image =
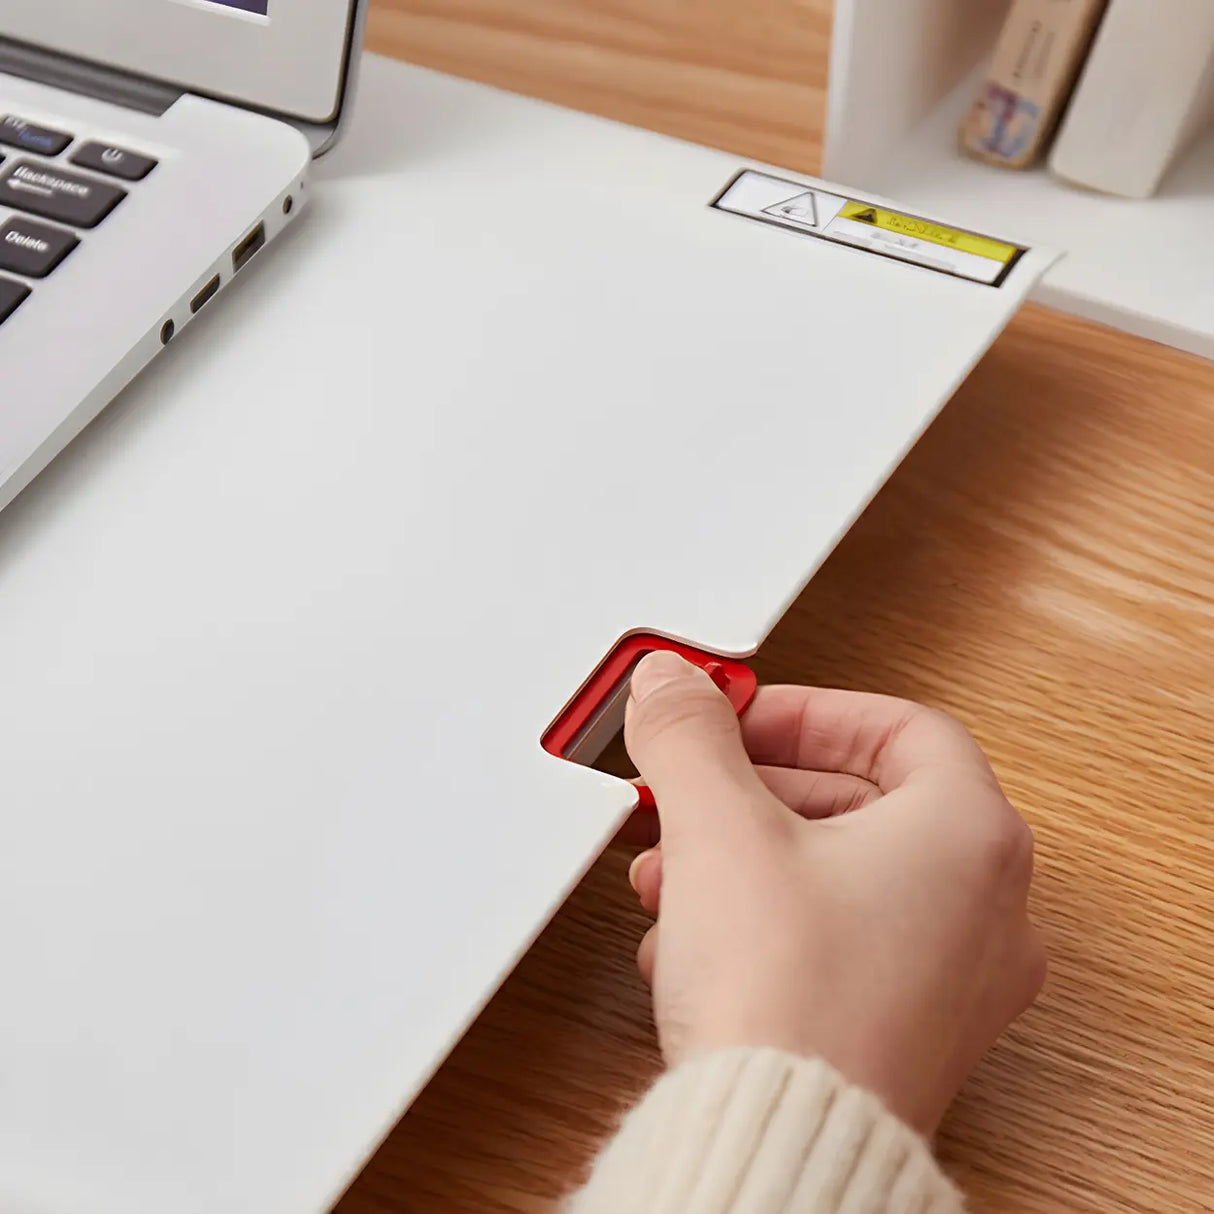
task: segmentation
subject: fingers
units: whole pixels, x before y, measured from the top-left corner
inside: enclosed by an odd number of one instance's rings
[[[707,674],[668,651],[647,654],[633,673],[624,734],[628,750],[641,776],[653,791],[659,810],[663,840],[667,846],[693,836],[712,839],[770,808],[771,799],[755,771],[743,743],[737,717],[727,698],[715,687]]]
[[[643,908],[647,913],[656,915],[659,911],[662,874],[661,848],[655,848],[640,853],[632,862],[628,875],[629,881]]]
[[[797,770],[791,768],[757,767],[757,774],[767,788],[792,811],[802,817],[816,819],[838,816],[863,807],[882,794],[874,784],[857,777],[831,772]],[[628,849],[644,851],[656,847],[660,841],[659,817],[651,811],[636,811],[622,826],[615,837],[614,844]]]
[[[848,691],[787,686],[763,687],[743,719],[742,732],[746,748],[756,764],[776,767],[809,769],[851,775],[887,791],[901,784],[915,771],[938,766],[967,769],[990,778],[990,767],[978,743],[960,723],[938,711],[897,698]]]
[[[655,923],[646,933],[641,941],[637,951],[637,961],[638,969],[643,980],[648,986],[652,987],[657,949],[657,937],[658,927]]]
[[[801,770],[790,768],[759,766],[757,770],[759,777],[771,792],[792,811],[802,817],[816,819],[839,816],[861,808],[881,795],[880,789],[868,781],[855,776],[833,772]]]
[[[641,853],[634,859],[629,870],[629,880],[641,903],[643,909],[648,913],[657,915],[659,908],[661,881],[661,850],[656,848]],[[652,986],[655,961],[658,928],[655,924],[649,928],[639,944],[637,952],[637,964],[642,978],[648,986]]]
[[[801,771],[779,768],[758,768],[758,775],[771,792],[793,812],[803,817],[819,819],[838,816],[860,808],[881,795],[875,786],[858,778],[834,773]],[[637,820],[631,829],[627,826],[616,839],[643,848],[633,860],[628,873],[629,881],[645,912],[656,915],[659,911],[662,874],[660,835],[657,816],[651,813],[633,815]]]
[[[882,794],[875,786],[857,778],[835,773],[812,772],[778,768],[760,768],[757,773],[769,790],[793,812],[803,817],[820,819],[842,815],[862,807]],[[642,848],[630,865],[628,879],[646,913],[657,915],[659,910],[662,873],[660,834],[657,816],[652,813],[640,813],[617,835],[617,841]]]

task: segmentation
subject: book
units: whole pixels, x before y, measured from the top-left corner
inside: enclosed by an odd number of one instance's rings
[[[1033,166],[1043,154],[1069,98],[1105,8],[1106,0],[1014,0],[1005,22],[987,76],[961,127],[960,140],[964,152],[988,163],[1018,169]]]
[[[1066,181],[1105,193],[1144,199],[1155,194],[1169,168],[1210,120],[1214,106],[1214,0],[1111,0],[1049,160],[1051,170]]]

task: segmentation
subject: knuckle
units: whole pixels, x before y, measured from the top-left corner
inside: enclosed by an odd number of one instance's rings
[[[950,739],[977,748],[977,742],[971,730],[956,716],[942,709],[927,707],[923,707],[924,720],[940,737]]]
[[[1027,993],[1026,1006],[1034,1001],[1044,986],[1047,978],[1049,965],[1048,954],[1043,938],[1036,928],[1030,927],[1030,936],[1025,965]]]
[[[1013,808],[1010,813],[1012,822],[1008,829],[1011,838],[1010,842],[1011,860],[1017,872],[1027,877],[1031,875],[1034,868],[1036,844],[1034,832],[1029,825]]]
[[[933,727],[942,732],[958,733],[960,732],[969,732],[959,719],[947,710],[926,705],[919,705],[918,708],[923,720],[929,722]]]
[[[845,790],[835,808],[834,813],[840,815],[846,815],[863,808],[877,796],[875,788],[862,781],[858,781]]]
[[[1016,985],[1013,997],[1018,1001],[1017,1015],[1033,1005],[1044,987],[1048,974],[1048,955],[1041,933],[1030,923],[1026,923],[1024,941],[1019,950],[1018,965],[1014,965],[1012,972],[1015,976]]]
[[[875,740],[869,760],[869,765],[874,767],[881,753],[892,749],[903,735],[914,732],[917,728],[924,727],[930,729],[935,710],[914,701],[894,698],[890,703],[893,710],[891,722],[881,735]]]
[[[913,718],[926,732],[930,732],[939,743],[948,743],[948,749],[972,772],[981,772],[985,782],[998,789],[998,781],[982,746],[970,728],[958,717],[942,709],[919,705],[919,713]]]
[[[1005,799],[998,811],[991,814],[978,832],[975,843],[980,856],[982,870],[987,877],[1002,882],[1026,883],[1032,872],[1035,847],[1033,832],[1025,821]]]
[[[900,700],[893,724],[877,744],[876,753],[889,749],[901,739],[915,738],[918,742],[949,743],[954,748],[979,751],[977,743],[969,729],[956,717],[944,710],[910,700]]]

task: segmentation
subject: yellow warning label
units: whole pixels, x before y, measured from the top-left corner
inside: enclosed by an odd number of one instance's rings
[[[840,209],[839,218],[870,225],[878,229],[912,239],[930,243],[992,260],[1004,265],[1010,263],[1019,251],[1019,247],[969,232],[941,225],[919,218],[891,211],[862,202],[849,201]]]

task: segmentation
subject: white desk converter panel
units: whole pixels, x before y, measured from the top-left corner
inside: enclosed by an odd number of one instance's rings
[[[1031,252],[997,289],[750,222],[706,205],[742,164],[724,155],[375,59],[348,142],[323,169],[307,221],[204,317],[0,519],[0,763],[5,844],[0,853],[0,1208],[32,1214],[280,1214],[324,1208],[342,1189],[608,839],[633,799],[627,785],[543,754],[540,733],[621,634],[646,627],[731,655],[751,653],[1051,261]]]

